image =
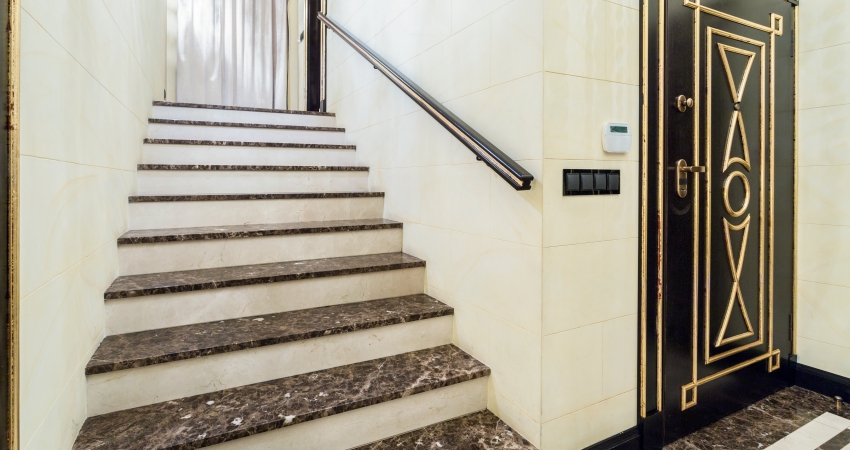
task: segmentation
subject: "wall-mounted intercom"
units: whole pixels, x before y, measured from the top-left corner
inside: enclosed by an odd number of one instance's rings
[[[609,122],[604,125],[603,132],[603,151],[610,153],[628,153],[630,150],[632,142],[632,131],[630,125],[623,123],[617,123]]]

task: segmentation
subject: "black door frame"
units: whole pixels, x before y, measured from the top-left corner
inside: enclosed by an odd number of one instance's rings
[[[683,4],[682,0],[641,0],[641,144],[640,167],[641,174],[640,205],[640,243],[639,284],[638,395],[637,416],[643,449],[661,449],[664,443],[663,394],[663,341],[662,327],[665,250],[664,222],[665,218],[664,183],[666,167],[667,112],[672,94],[665,91],[665,54],[667,37],[678,34],[674,27],[684,28],[680,32],[687,36],[692,35],[691,24],[676,24],[667,22],[667,5]],[[798,58],[794,58],[794,159],[793,252],[796,275],[797,178],[797,90]],[[798,0],[785,0],[795,6],[792,21],[785,24],[787,30],[793,30],[793,55],[799,54]],[[795,276],[793,280],[791,330],[796,329],[797,281]],[[791,355],[782,355],[786,358],[796,354],[796,339],[792,339]]]

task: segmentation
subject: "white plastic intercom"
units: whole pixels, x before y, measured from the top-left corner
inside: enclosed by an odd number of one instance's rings
[[[615,123],[609,122],[604,125],[603,132],[603,151],[611,153],[627,153],[630,151],[632,140],[632,134],[630,125],[623,123]]]

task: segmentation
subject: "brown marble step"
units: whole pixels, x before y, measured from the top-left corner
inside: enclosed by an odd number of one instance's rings
[[[173,272],[134,275],[118,277],[106,291],[104,295],[104,299],[114,299],[203,290],[336,276],[376,272],[421,267],[425,267],[425,261],[401,252],[355,256],[238,266]]]
[[[170,164],[137,164],[137,170],[142,171],[271,171],[294,172],[368,172],[370,167],[356,166],[306,166],[274,165],[192,165]]]
[[[190,325],[109,336],[104,339],[86,366],[85,373],[91,375],[147,366],[273,345],[415,321],[440,317],[453,314],[454,309],[425,294],[353,303]]]
[[[335,116],[335,113],[326,112],[291,110],[274,109],[232,106],[204,104],[172,102],[154,101],[152,106],[164,106],[188,108],[214,109],[221,110],[243,111],[291,114],[325,116]]]
[[[331,127],[320,127],[296,125],[260,124],[255,123],[233,122],[204,121],[190,120],[163,119],[149,118],[149,124],[174,125],[205,126],[240,128],[256,128],[301,131],[345,132],[345,128]]]
[[[442,422],[407,433],[356,448],[351,450],[384,450],[413,449],[468,450],[472,449],[481,450],[538,450],[533,445],[491,412],[487,410]]]
[[[315,199],[352,198],[361,198],[384,197],[384,192],[316,192],[314,193],[267,193],[245,194],[201,194],[179,195],[158,195],[132,196],[128,197],[129,203],[166,202],[211,201],[263,200]]]
[[[261,383],[116,412],[88,418],[83,425],[74,445],[73,450],[116,449],[188,449],[205,447],[397,399],[488,376],[489,368],[453,345],[438,347]]]
[[[287,223],[200,227],[144,230],[131,230],[118,238],[118,244],[123,245],[206,240],[214,240],[302,234],[310,234],[340,232],[346,232],[402,228],[404,223],[383,219],[362,219],[358,220],[323,221]]]
[[[285,148],[312,149],[353,150],[357,150],[355,145],[325,144],[287,143],[271,142],[233,141],[197,140],[175,139],[159,139],[145,138],[142,143],[147,144],[172,145],[189,145],[212,146],[254,147]]]

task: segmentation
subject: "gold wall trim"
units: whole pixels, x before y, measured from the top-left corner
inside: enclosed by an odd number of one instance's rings
[[[799,142],[798,133],[799,99],[797,86],[799,78],[800,40],[799,35],[799,6],[794,9],[794,57],[794,92],[793,96],[794,108],[794,141],[793,146],[794,160],[793,229],[793,246],[792,250],[793,264],[792,301],[792,331],[791,335],[792,345],[792,354],[797,354],[797,339],[796,334],[798,329],[797,320],[798,291],[797,252],[798,245],[797,241],[798,231],[798,146]]]
[[[666,27],[666,10],[664,1],[659,1],[658,10],[659,19],[658,32],[658,122],[657,203],[657,257],[656,261],[657,273],[656,285],[657,289],[656,301],[657,305],[656,314],[656,403],[658,412],[663,410],[663,289],[664,278],[663,274],[664,236],[664,177],[665,173],[664,160],[665,146],[664,131],[666,86],[665,79],[665,65],[666,43],[665,39]]]
[[[20,383],[19,308],[20,293],[19,288],[19,257],[20,253],[19,238],[19,180],[20,176],[19,163],[20,148],[19,125],[20,105],[19,101],[20,87],[20,0],[9,0],[7,37],[8,41],[8,74],[7,99],[8,117],[7,132],[9,183],[8,251],[9,315],[9,373],[8,436],[9,449],[17,450],[20,446],[20,404],[19,387]]]
[[[647,242],[648,230],[647,226],[648,200],[648,100],[649,91],[648,84],[649,66],[648,62],[649,52],[649,2],[644,0],[642,7],[642,60],[641,69],[642,73],[641,82],[642,98],[641,111],[641,209],[640,285],[639,290],[640,306],[639,389],[639,409],[640,417],[645,418],[647,409],[647,395],[646,391],[647,373],[647,348],[646,344],[647,332]]]

